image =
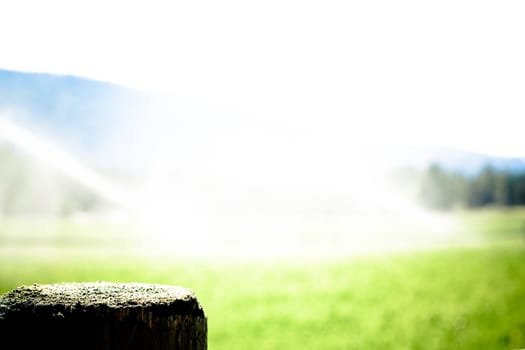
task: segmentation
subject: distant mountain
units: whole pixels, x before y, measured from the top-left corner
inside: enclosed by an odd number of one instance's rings
[[[36,73],[24,73],[4,70],[0,70],[0,113],[8,113],[10,118],[14,118],[17,123],[57,141],[73,153],[79,155],[93,163],[101,159],[104,152],[104,146],[112,134],[112,127],[118,118],[124,118],[124,114],[137,109],[140,101],[140,93],[115,85],[72,76],[64,76]]]
[[[260,168],[276,165],[260,144],[266,142],[272,147],[272,141],[281,138],[273,147],[287,144],[282,139],[290,136],[288,131],[280,132],[281,124],[255,124],[240,117],[212,109],[184,98],[158,96],[112,84],[76,77],[0,70],[0,114],[11,113],[21,125],[34,129],[59,142],[88,163],[106,167],[133,168],[145,169],[156,150],[147,146],[153,135],[144,136],[148,131],[149,125],[157,123],[149,132],[154,134],[160,132],[172,141],[169,156],[183,166],[203,165],[212,168],[244,161],[257,172],[257,162],[265,161]],[[381,151],[384,159],[393,167],[405,166],[424,168],[435,162],[446,168],[469,175],[477,173],[486,166],[514,172],[525,171],[525,158],[508,158],[496,157],[448,148],[422,148],[406,146],[390,146]],[[319,152],[318,158],[311,158],[312,163],[323,159],[323,152]],[[152,99],[161,104],[155,107],[150,103]],[[255,155],[247,158],[253,148]],[[287,160],[282,166],[292,166]],[[294,151],[288,151],[293,157]]]
[[[78,77],[36,73],[17,72],[0,69],[0,116],[7,116],[19,125],[53,141],[91,166],[129,171],[143,169],[152,151],[144,138],[149,124],[153,125],[163,119],[173,119],[191,116],[197,108],[184,98],[169,98],[113,84]],[[152,107],[152,100],[160,106],[170,104],[170,108]]]

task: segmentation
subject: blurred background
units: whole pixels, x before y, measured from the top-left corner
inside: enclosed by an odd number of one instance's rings
[[[0,293],[24,284],[99,280],[183,285],[195,291],[208,316],[210,348],[280,349],[284,348],[343,349],[388,347],[394,349],[515,349],[525,347],[525,205],[525,145],[522,141],[525,50],[518,45],[525,28],[521,20],[525,7],[517,2],[498,5],[482,2],[445,2],[427,6],[416,2],[351,4],[283,1],[249,5],[238,2],[179,4],[161,2],[20,2],[2,7],[0,74]]]

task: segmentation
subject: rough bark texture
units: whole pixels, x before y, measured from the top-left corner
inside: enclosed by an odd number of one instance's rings
[[[207,321],[202,308],[191,290],[179,287],[136,283],[125,284],[97,282],[95,283],[69,283],[45,285],[22,286],[0,297],[0,338],[3,344],[12,344],[11,348],[26,349],[48,348],[53,349],[138,349],[165,350],[182,349],[202,350],[207,348]]]

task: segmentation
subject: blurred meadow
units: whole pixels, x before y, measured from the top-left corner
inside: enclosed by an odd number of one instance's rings
[[[478,237],[476,244],[409,252],[364,253],[351,255],[341,254],[336,241],[331,247],[326,245],[319,249],[328,249],[323,257],[240,258],[235,256],[228,258],[210,253],[205,257],[178,256],[177,244],[172,244],[172,251],[160,252],[143,247],[137,239],[137,228],[112,222],[81,221],[3,220],[0,226],[0,292],[5,292],[20,285],[69,281],[106,281],[158,283],[187,286],[195,291],[207,314],[209,330],[209,345],[211,349],[276,349],[291,348],[314,349],[361,349],[378,348],[401,349],[515,349],[525,346],[525,270],[522,265],[525,258],[525,209],[517,208],[512,210],[488,209],[447,214],[458,220],[457,233]],[[223,247],[218,243],[214,248],[219,252]]]

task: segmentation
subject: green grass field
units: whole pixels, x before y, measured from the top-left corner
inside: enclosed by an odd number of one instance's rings
[[[0,293],[22,284],[99,280],[172,284],[186,286],[195,291],[208,316],[209,349],[516,349],[525,347],[525,242],[522,225],[525,218],[525,209],[510,211],[489,210],[459,214],[463,229],[475,231],[482,237],[489,237],[489,244],[432,251],[361,256],[340,256],[324,260],[261,260],[247,261],[181,260],[175,258],[128,254],[124,249],[108,249],[93,253],[97,246],[76,251],[70,241],[69,231],[79,231],[79,227],[60,224],[62,231],[54,243],[32,247],[23,239],[13,241],[5,238],[17,230],[28,237],[32,231],[46,231],[42,226],[0,224]],[[103,245],[111,245],[109,238]]]

